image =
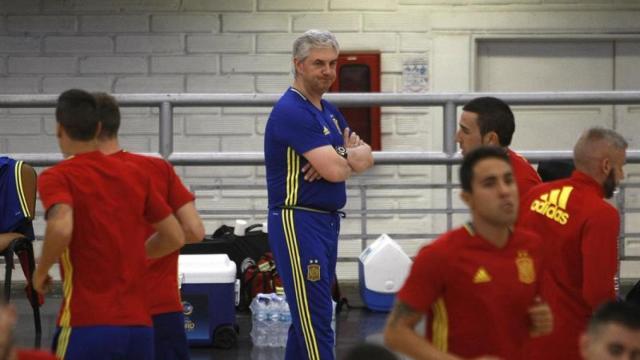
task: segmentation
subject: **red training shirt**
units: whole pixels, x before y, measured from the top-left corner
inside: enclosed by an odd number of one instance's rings
[[[542,183],[540,176],[527,160],[527,159],[510,149],[506,149],[508,154],[515,178],[518,188],[519,197],[521,201],[531,188]]]
[[[543,337],[532,346],[532,351],[541,354],[532,357],[543,359],[580,359],[578,348],[578,336],[585,330],[589,318],[596,307],[606,301],[615,299],[615,277],[618,268],[617,241],[620,225],[620,219],[617,210],[603,199],[603,187],[589,176],[579,171],[574,171],[570,178],[542,184],[532,189],[521,203],[519,225],[537,232],[544,240],[543,245],[549,260],[548,273],[542,291],[553,310],[555,328],[551,335]]]
[[[409,275],[397,297],[401,301],[417,311],[427,313],[427,338],[437,349],[465,357],[474,357],[490,355],[512,360],[522,358],[522,347],[529,337],[530,318],[527,311],[533,304],[538,291],[541,268],[540,240],[536,234],[516,228],[503,248],[496,247],[477,234],[468,226],[447,232],[430,244],[422,248],[416,257]]]
[[[151,315],[173,312],[183,312],[178,285],[178,265],[179,249],[174,252],[159,259],[148,260],[148,270],[145,276],[146,291],[149,298]],[[184,205],[194,200],[194,196],[185,187],[175,172],[173,166],[164,159],[136,154],[124,151],[119,151],[111,156],[134,164],[140,169],[150,176],[153,186],[165,200],[174,213]],[[148,225],[148,235],[152,234],[156,231]]]
[[[142,278],[146,269],[146,255],[144,245],[147,238],[147,223],[157,223],[171,214],[171,210],[153,188],[149,177],[130,164],[104,155],[96,151],[76,155],[44,171],[37,181],[41,200],[46,211],[59,202],[73,207],[73,228],[71,242],[61,257],[60,266],[63,283],[63,300],[57,323],[61,327],[108,325],[120,326],[151,325]]]

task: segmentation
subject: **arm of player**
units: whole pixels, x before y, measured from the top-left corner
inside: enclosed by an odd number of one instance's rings
[[[182,227],[185,237],[185,243],[195,243],[200,242],[204,239],[205,233],[204,226],[193,201],[187,203],[178,209],[175,214]]]
[[[607,300],[615,300],[615,277],[618,267],[618,258],[617,245],[620,226],[620,219],[617,210],[612,207],[608,206],[594,216],[588,219],[583,229],[583,234],[581,246],[583,281],[582,292],[585,301],[594,309]]]
[[[179,249],[184,245],[185,237],[181,226],[175,216],[171,214],[162,220],[152,225],[157,232],[152,235],[145,243],[145,249],[146,253],[149,258],[158,258],[169,254]]]
[[[0,233],[0,251],[4,250],[12,241],[19,238],[24,237],[22,234],[14,232],[10,232],[8,233]]]
[[[422,314],[416,311],[406,304],[399,300],[397,300],[388,318],[384,331],[384,343],[392,350],[397,351],[417,360],[459,360],[460,358],[451,354],[445,353],[437,349],[422,336],[415,331],[415,327],[422,318]]]
[[[51,278],[48,273],[50,269],[59,259],[71,241],[73,228],[73,209],[70,205],[62,203],[58,203],[49,208],[46,214],[46,225],[42,251],[37,265],[33,275],[33,285],[36,291],[43,294],[49,291],[51,283]]]
[[[330,145],[326,145],[315,148],[304,153],[303,155],[309,162],[313,168],[321,177],[330,182],[342,182],[347,180],[351,175],[352,170],[347,160],[337,153],[335,149]]]
[[[343,138],[345,146],[347,150],[348,156],[347,158],[349,165],[354,172],[360,173],[372,167],[374,163],[371,147],[362,140],[360,138],[355,132],[351,132],[348,127],[343,130]]]
[[[549,334],[553,329],[553,315],[551,310],[548,304],[541,299],[540,297],[536,297],[532,306],[528,310],[529,315],[531,323],[530,330],[530,336],[535,337]]]

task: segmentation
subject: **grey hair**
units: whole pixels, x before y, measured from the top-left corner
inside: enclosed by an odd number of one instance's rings
[[[306,32],[295,40],[293,44],[293,59],[299,61],[303,60],[308,56],[311,49],[314,48],[332,48],[337,52],[339,52],[339,45],[334,35],[329,30],[321,30],[311,29]],[[293,70],[295,76],[295,66]]]
[[[597,158],[604,155],[603,151],[607,151],[600,145],[596,145],[599,143],[603,143],[617,150],[626,150],[628,146],[628,143],[623,136],[613,130],[600,127],[592,127],[583,132],[574,147],[573,151],[574,157],[574,161],[577,167],[588,167],[588,162],[590,158]]]

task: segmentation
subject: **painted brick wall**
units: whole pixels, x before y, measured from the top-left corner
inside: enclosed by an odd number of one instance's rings
[[[64,1],[26,0],[20,1],[0,0],[0,94],[29,94],[56,93],[72,87],[119,93],[280,93],[291,83],[289,50],[293,39],[308,28],[326,28],[335,32],[343,50],[379,50],[382,55],[382,90],[386,92],[402,91],[402,64],[409,59],[424,59],[436,67],[445,63],[454,67],[434,73],[433,91],[469,91],[469,60],[457,57],[469,48],[468,36],[484,32],[573,33],[632,33],[640,31],[640,4],[634,0],[454,0],[190,0],[118,1],[86,0]],[[175,113],[175,150],[180,151],[261,151],[265,124],[269,108],[178,108]],[[260,167],[181,167],[177,170],[198,194],[197,207],[203,211],[209,233],[230,217],[214,213],[220,210],[261,212],[265,209],[264,170]],[[440,150],[442,145],[441,111],[436,108],[383,108],[382,125],[382,142],[384,150]],[[52,109],[0,109],[0,153],[37,152],[57,152]],[[124,146],[133,151],[157,152],[157,109],[124,109],[121,135]],[[444,206],[444,193],[385,189],[367,192],[368,207],[378,209],[425,209]],[[430,233],[444,230],[442,217],[414,214],[382,215],[369,223],[369,233]],[[351,182],[387,183],[444,182],[443,167],[381,166]],[[340,249],[342,256],[358,256],[360,241],[344,241]],[[361,226],[357,215],[344,221],[343,234],[358,234]],[[411,254],[425,239],[409,239],[402,244]],[[347,209],[357,209],[360,205],[359,192],[353,189]],[[348,278],[355,275],[355,264],[340,264],[340,271]],[[225,189],[226,185],[254,185],[252,190]],[[262,216],[249,215],[243,217],[262,222]],[[39,219],[36,224],[40,235],[44,223]]]

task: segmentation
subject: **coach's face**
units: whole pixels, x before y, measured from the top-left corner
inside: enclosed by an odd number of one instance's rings
[[[294,60],[296,69],[297,76],[302,80],[306,90],[320,95],[326,93],[336,78],[336,69],[338,56],[338,52],[332,48],[312,48],[307,57],[303,60]]]
[[[510,165],[502,159],[492,158],[488,158],[478,161],[473,168],[473,176],[471,184],[472,193],[462,192],[462,198],[469,207],[472,213],[474,220],[478,218],[490,224],[502,226],[510,226],[515,223],[517,217],[518,207],[518,197],[517,186],[514,180],[512,170]]]
[[[612,360],[616,359],[635,360],[640,360],[640,331],[636,330],[632,330],[616,323],[609,323],[604,325],[594,334],[587,333],[582,336],[580,340],[580,347],[583,358],[587,360]]]

